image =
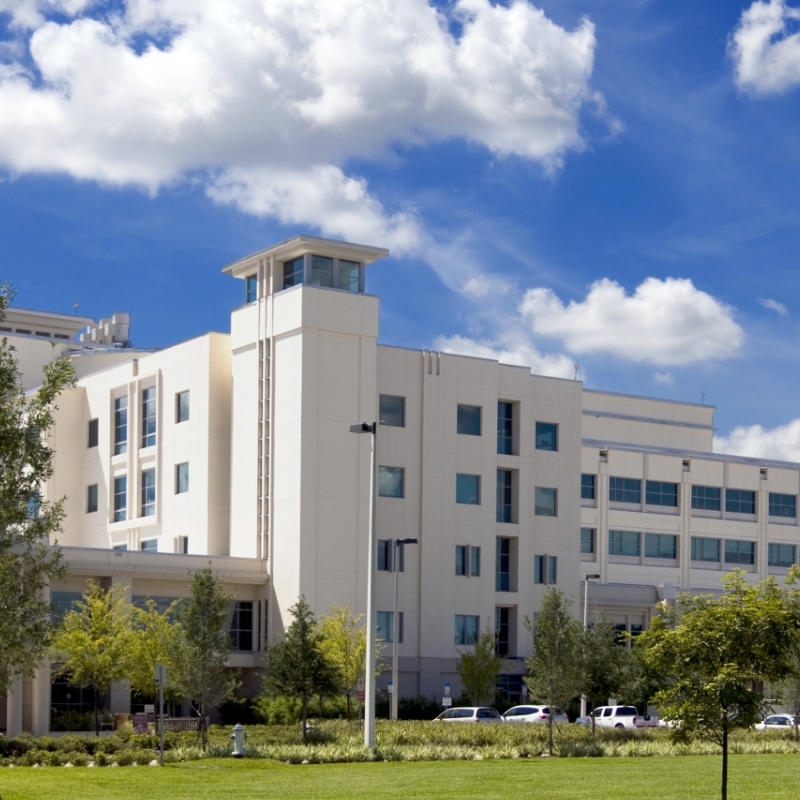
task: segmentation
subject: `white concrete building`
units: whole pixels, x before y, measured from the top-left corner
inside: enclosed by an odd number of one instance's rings
[[[27,386],[36,386],[51,340],[76,363],[79,381],[61,397],[54,434],[55,473],[46,495],[68,498],[63,544],[72,577],[51,589],[55,602],[68,603],[91,578],[124,583],[135,597],[182,597],[188,590],[188,570],[213,563],[234,597],[231,664],[253,672],[265,643],[281,635],[289,607],[303,594],[317,615],[341,605],[362,613],[366,605],[370,438],[352,435],[350,424],[380,419],[377,444],[379,468],[377,605],[379,636],[399,640],[401,695],[439,696],[446,680],[459,692],[455,663],[481,626],[493,625],[511,665],[501,684],[514,695],[532,645],[523,620],[533,615],[548,584],[582,603],[586,574],[601,575],[589,587],[590,613],[633,632],[645,626],[656,602],[680,589],[716,590],[724,572],[742,565],[754,579],[786,573],[797,557],[800,466],[723,456],[712,453],[713,407],[584,390],[580,382],[532,375],[529,370],[487,360],[379,345],[379,299],[365,292],[369,265],[389,254],[380,248],[299,236],[228,265],[224,271],[243,283],[245,303],[232,314],[230,335],[211,333],[153,353],[132,349],[126,315],[92,321],[40,312],[35,324],[14,309],[3,324],[19,349]],[[17,687],[6,703],[7,728],[45,730],[60,689],[51,689],[47,664],[35,680]],[[399,620],[393,620],[392,540],[418,539],[401,550]],[[131,697],[119,686],[110,700],[113,710],[126,710]]]

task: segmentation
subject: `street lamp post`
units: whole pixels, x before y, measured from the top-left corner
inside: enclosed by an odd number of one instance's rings
[[[399,625],[398,606],[398,556],[402,545],[419,543],[416,538],[394,539],[392,564],[394,575],[394,594],[393,621],[392,675],[391,720],[398,720],[399,685],[398,680]]]
[[[375,593],[376,573],[376,517],[377,495],[377,422],[365,423],[350,426],[350,433],[371,433],[371,439],[370,503],[369,501],[370,515],[368,554],[366,651],[365,684],[365,702],[364,741],[365,747],[375,748],[375,719],[376,657],[375,653],[376,637]]]
[[[585,633],[588,623],[588,588],[590,580],[599,580],[601,576],[598,574],[588,574],[585,576],[584,589],[583,628]],[[581,701],[580,716],[585,718],[587,711],[587,698],[585,693],[581,695]]]

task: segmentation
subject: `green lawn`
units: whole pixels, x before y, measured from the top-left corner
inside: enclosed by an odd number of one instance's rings
[[[643,797],[649,800],[704,799],[719,797],[720,757],[687,756],[654,758],[536,759],[471,762],[400,762],[369,764],[289,765],[266,760],[211,759],[159,767],[81,768],[4,768],[0,770],[0,795],[3,800],[111,800],[136,798],[182,800],[205,798],[235,798],[241,800],[272,798],[317,798],[355,800],[381,798],[453,798],[478,797],[487,800],[534,796],[557,800],[611,800]],[[738,755],[730,758],[729,800],[797,797],[800,780],[800,759],[795,755]]]

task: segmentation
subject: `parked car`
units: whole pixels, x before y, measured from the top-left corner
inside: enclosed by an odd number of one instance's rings
[[[753,727],[757,730],[775,729],[778,730],[786,730],[794,727],[794,716],[787,714],[778,714],[769,716],[761,722],[758,723]]]
[[[465,723],[502,723],[504,720],[496,709],[484,707],[460,707],[448,709],[433,720],[435,721]]]
[[[547,722],[550,717],[550,707],[538,705],[519,705],[511,708],[504,713],[503,717],[506,722],[531,722],[536,723]],[[568,716],[564,711],[555,706],[555,712],[552,719],[556,722],[568,722]]]
[[[606,706],[596,708],[591,715],[578,718],[575,722],[583,724],[592,724],[592,717],[594,717],[595,725],[599,727],[620,728],[636,728],[639,715],[635,707],[631,706]]]

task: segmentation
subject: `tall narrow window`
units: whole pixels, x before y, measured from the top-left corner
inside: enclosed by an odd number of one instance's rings
[[[497,450],[498,454],[513,455],[513,403],[501,401],[498,402],[497,421]]]
[[[127,452],[127,443],[128,435],[127,431],[128,411],[128,398],[125,396],[114,399],[114,455],[123,454]]]
[[[481,435],[481,407],[468,405],[459,404],[457,407],[457,434],[479,436]]]
[[[187,461],[176,465],[175,484],[175,494],[185,493],[189,491],[189,465]]]
[[[377,571],[391,571],[391,540],[378,540],[377,545]]]
[[[557,556],[547,556],[547,580],[548,584],[553,585],[557,584]]]
[[[252,601],[234,601],[233,610],[229,631],[231,639],[231,649],[235,651],[243,651],[247,652],[252,651],[253,615],[253,605]]]
[[[379,421],[381,425],[396,427],[405,427],[405,397],[381,394],[379,398]]]
[[[535,555],[534,558],[534,584],[545,584],[545,556]]]
[[[141,477],[141,516],[144,517],[155,515],[156,487],[155,478],[155,469],[142,470]]]
[[[245,303],[248,304],[254,302],[257,298],[257,293],[258,285],[257,274],[246,276],[245,281]]]
[[[313,255],[311,257],[311,285],[328,288],[333,288],[334,266],[333,258]]]
[[[497,469],[496,522],[512,523],[512,470]]]
[[[457,545],[455,553],[455,574],[459,576],[467,576],[467,570],[468,546],[461,546]]]
[[[596,476],[593,474],[581,474],[581,499],[592,500],[596,499]]]
[[[175,423],[181,423],[189,420],[190,406],[190,394],[188,390],[176,393]]]
[[[94,484],[87,487],[87,513],[95,513],[98,509],[98,484]]]
[[[91,419],[88,424],[88,441],[87,448],[93,448],[98,446],[99,434],[99,419]]]
[[[511,616],[510,609],[506,607],[496,607],[495,621],[496,649],[497,654],[503,656],[508,656],[510,653],[510,639],[511,627],[510,620]]]
[[[126,519],[127,501],[127,476],[114,477],[114,507],[113,522],[123,521]]]
[[[595,546],[596,530],[591,528],[580,528],[581,554],[595,554]]]
[[[304,269],[305,259],[303,255],[298,258],[284,263],[283,268],[283,289],[289,288],[296,285],[302,284],[304,280]]]
[[[496,591],[510,591],[510,563],[511,559],[510,548],[510,539],[498,537],[496,540]]]
[[[535,448],[539,450],[558,451],[558,425],[553,423],[536,422],[535,441]]]
[[[339,288],[346,291],[357,293],[360,291],[360,263],[344,260],[339,260]]]
[[[470,553],[470,576],[480,576],[481,548],[472,546],[469,551]]]
[[[151,387],[143,390],[142,395],[142,448],[156,445],[156,387]]]

